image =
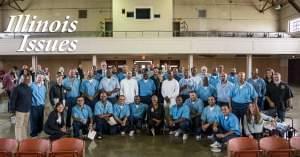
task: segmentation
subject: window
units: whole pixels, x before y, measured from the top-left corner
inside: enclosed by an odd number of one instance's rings
[[[87,10],[79,10],[78,13],[78,17],[81,18],[87,18]]]
[[[296,32],[300,32],[300,18],[299,18],[289,21],[289,32],[293,33]]]
[[[201,18],[206,18],[206,10],[198,10],[198,17]]]
[[[151,19],[151,9],[149,8],[136,8],[136,19]]]

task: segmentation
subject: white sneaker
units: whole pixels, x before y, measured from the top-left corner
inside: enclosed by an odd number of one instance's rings
[[[201,140],[201,136],[199,135],[196,136],[196,141],[200,141]]]
[[[133,131],[130,131],[129,135],[130,137],[134,136],[135,131],[131,130]]]
[[[214,143],[209,146],[215,148],[220,148],[222,146],[219,142],[215,141]]]
[[[211,151],[215,153],[220,153],[222,150],[219,148],[211,148]]]
[[[122,130],[121,135],[124,136],[125,134],[124,130],[123,132]]]
[[[174,135],[176,137],[178,137],[182,132],[180,129],[176,131]]]
[[[183,134],[183,139],[184,141],[188,139],[188,134]]]
[[[101,136],[97,136],[97,140],[98,139],[100,140],[104,138]]]
[[[155,136],[155,129],[153,127],[151,130],[152,136]]]
[[[174,135],[175,133],[175,131],[171,131],[170,130],[169,135]]]

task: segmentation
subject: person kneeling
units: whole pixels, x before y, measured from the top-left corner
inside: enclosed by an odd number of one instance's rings
[[[188,136],[188,133],[190,125],[190,110],[188,106],[187,105],[183,105],[183,100],[181,96],[177,96],[176,101],[176,105],[173,105],[170,109],[170,113],[169,111],[170,117],[169,115],[168,125],[171,131],[170,130],[170,134],[175,134],[176,138],[177,137],[182,133],[183,133],[183,140],[187,140]]]
[[[130,112],[131,114],[129,120],[130,127],[130,131],[129,136],[133,136],[135,132],[135,131],[140,130],[142,129],[142,125],[143,125],[147,109],[148,106],[145,104],[141,103],[141,100],[139,96],[135,96],[134,103],[130,104]]]
[[[111,120],[113,113],[113,108],[112,103],[107,100],[107,93],[105,92],[101,92],[100,95],[100,101],[97,102],[95,106],[95,114],[94,112],[96,125],[97,137],[98,139],[102,139],[103,138],[103,134],[106,133],[110,132],[111,135],[112,133],[112,131],[111,126],[114,125],[115,122],[114,120]]]
[[[93,118],[92,111],[90,107],[84,104],[84,99],[82,96],[78,96],[80,97],[77,97],[77,105],[72,108],[72,112],[73,124],[72,123],[73,129],[73,136],[77,138],[78,137],[80,136],[80,130],[82,130],[82,134],[84,138],[85,136],[89,133],[87,132],[93,128]]]
[[[55,106],[53,111],[49,114],[48,118],[44,126],[44,132],[49,135],[50,135],[49,138],[51,140],[55,140],[60,138],[66,135],[67,133],[64,120],[64,106],[62,103],[58,102]]]
[[[128,119],[130,115],[130,112],[129,105],[125,104],[125,96],[121,95],[120,94],[118,101],[118,103],[114,105],[114,111],[113,115],[115,120],[117,124],[113,126],[112,125],[113,134],[115,134],[119,131],[120,131],[122,136],[125,135],[126,132],[128,128]]]
[[[233,138],[238,137],[241,135],[240,124],[238,119],[234,114],[230,112],[229,105],[227,104],[225,105],[223,105],[221,109],[223,114],[220,114],[216,123],[214,124],[213,129],[216,139],[214,143],[210,145],[212,147],[211,151],[214,152],[221,152],[221,149],[223,145]]]

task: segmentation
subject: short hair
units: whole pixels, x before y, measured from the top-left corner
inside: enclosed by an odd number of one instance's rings
[[[229,104],[227,103],[223,103],[225,104],[222,104],[221,108],[224,107],[230,108]]]
[[[83,98],[83,99],[85,98],[81,95],[79,96],[77,96],[76,99],[77,101],[79,98]]]

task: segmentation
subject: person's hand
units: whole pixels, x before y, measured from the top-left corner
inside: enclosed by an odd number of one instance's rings
[[[169,124],[170,126],[174,126],[174,122],[171,120],[170,119]]]
[[[274,108],[275,106],[274,102],[270,102],[269,105],[271,108]]]
[[[209,124],[206,124],[202,125],[202,130],[206,131],[209,126]]]
[[[89,130],[92,130],[93,128],[93,124],[91,122],[89,125]]]
[[[225,137],[224,134],[216,134],[216,137],[220,138],[224,138]]]
[[[213,131],[216,132],[218,131],[218,128],[217,127],[213,127]]]
[[[107,96],[111,96],[112,94],[112,92],[107,92]]]
[[[92,98],[94,97],[90,96],[87,98],[91,101],[94,99]]]
[[[67,131],[65,127],[64,127],[60,129],[62,132],[66,133]]]
[[[255,138],[251,135],[247,136],[252,139]]]

